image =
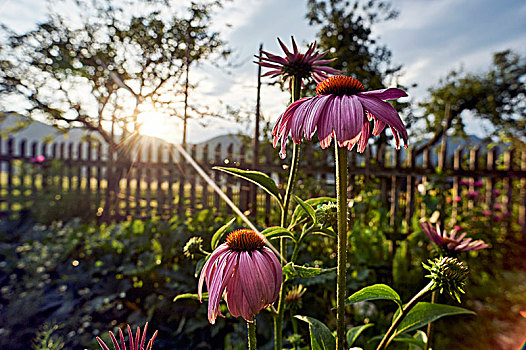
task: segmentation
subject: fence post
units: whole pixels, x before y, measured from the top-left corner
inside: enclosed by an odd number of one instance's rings
[[[156,186],[157,196],[157,215],[162,218],[164,217],[165,207],[165,200],[164,195],[163,184],[165,181],[165,172],[166,166],[165,168],[166,163],[164,161],[164,149],[163,144],[159,144],[157,151],[156,167],[157,173],[157,177],[156,181],[157,187]]]
[[[183,217],[185,210],[184,204],[185,200],[185,179],[186,175],[185,168],[186,168],[185,163],[185,159],[182,153],[179,153],[179,180],[178,203],[178,215],[181,219]],[[187,146],[183,145],[182,146],[185,150],[186,152],[186,147]]]
[[[214,165],[217,166],[221,166],[221,144],[218,143],[215,148],[214,153]],[[220,212],[220,207],[221,203],[220,198],[217,192],[214,191],[214,210],[216,214]],[[216,184],[220,187],[221,187],[221,172],[219,171],[215,171],[214,174],[214,180]]]
[[[199,175],[193,170],[195,169],[189,167],[190,171],[189,173],[190,193],[190,213],[192,214],[196,212],[196,179]],[[192,159],[196,160],[196,146],[194,143],[191,147],[191,155]]]
[[[235,202],[233,197],[232,186],[233,181],[232,176],[227,176],[226,179],[226,194],[235,204]],[[231,163],[233,159],[233,143],[230,143],[228,147],[227,148],[227,158]],[[232,212],[232,210],[229,205],[227,207],[227,213],[229,216]]]
[[[406,178],[407,183],[406,192],[406,214],[405,212],[407,226],[408,228],[408,233],[411,232],[411,220],[414,212],[415,198],[415,177],[410,174]],[[413,146],[408,152],[408,156],[407,163],[410,168],[406,170],[413,171],[415,168],[415,149]]]
[[[14,199],[13,190],[13,169],[14,147],[14,139],[9,138],[7,142],[7,154],[8,158],[7,165],[7,190],[8,196],[7,207],[8,215],[11,216],[12,212]]]
[[[507,225],[508,227],[508,232],[510,232],[512,227],[511,223],[513,200],[512,202],[513,188],[513,182],[512,178],[509,173],[504,179],[504,187],[503,187],[505,195],[505,203],[506,212],[502,215],[508,215]],[[514,151],[510,150],[504,153],[504,166],[506,171],[511,172],[513,169],[513,161]]]
[[[456,199],[457,196],[460,196],[461,192],[460,185],[460,178],[457,173],[458,171],[462,169],[462,155],[463,147],[459,146],[455,151],[454,156],[454,161],[453,168],[455,172],[455,175],[453,179],[453,196],[451,204],[452,204],[452,220],[455,224],[457,219],[458,213],[458,203]]]
[[[496,180],[494,176],[490,176],[487,183],[486,192],[486,204],[489,210],[493,211],[494,204],[495,200],[495,186]],[[496,160],[498,156],[498,147],[496,146],[487,152],[487,162],[486,169],[490,171],[496,170]]]
[[[209,152],[208,148],[209,148],[208,144],[205,144],[202,151],[202,161],[201,163],[204,170],[206,172],[210,175],[209,166],[210,165],[209,158]],[[209,204],[208,184],[206,181],[202,181],[202,193],[201,200],[203,209],[208,209],[210,205]]]
[[[523,244],[526,244],[526,176],[521,179],[520,195],[519,204],[520,202],[519,211],[519,222],[522,228],[522,240]],[[521,171],[526,172],[526,151],[522,151],[521,156]]]

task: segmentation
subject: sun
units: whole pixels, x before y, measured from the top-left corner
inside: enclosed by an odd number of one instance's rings
[[[142,112],[138,115],[138,121],[140,125],[139,129],[139,133],[143,135],[152,136],[162,138],[166,138],[169,133],[173,133],[174,125],[173,121],[165,114],[154,110]]]

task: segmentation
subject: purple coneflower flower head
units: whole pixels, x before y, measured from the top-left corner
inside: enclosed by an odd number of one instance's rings
[[[235,317],[241,316],[248,322],[252,322],[254,317],[262,309],[274,303],[278,296],[282,281],[282,269],[279,261],[272,251],[266,246],[264,241],[255,231],[248,229],[242,229],[231,232],[227,237],[227,241],[216,248],[202,269],[198,285],[198,294],[201,301],[203,282],[206,282],[208,293],[208,319],[213,325],[218,315],[222,316],[220,309],[220,299],[224,296],[230,313]]]
[[[316,90],[317,96],[303,98],[292,103],[278,119],[272,133],[274,148],[281,138],[281,149],[280,156],[284,159],[287,139],[290,133],[295,144],[301,143],[303,137],[310,141],[316,131],[321,147],[325,149],[330,146],[333,136],[340,147],[347,147],[350,151],[357,144],[358,153],[364,151],[371,133],[369,121],[373,119],[374,123],[372,134],[376,136],[382,132],[386,125],[390,126],[395,138],[397,148],[400,148],[400,134],[406,145],[408,135],[405,127],[396,110],[388,103],[384,101],[406,96],[408,95],[402,90],[394,88],[370,91],[364,91],[363,85],[356,79],[345,76],[333,76],[318,84]]]
[[[328,77],[328,74],[340,74],[339,70],[326,66],[337,58],[329,59],[323,59],[328,51],[320,52],[316,51],[316,42],[310,44],[307,50],[304,54],[300,53],[293,37],[292,38],[292,53],[278,37],[278,41],[285,54],[284,57],[272,54],[261,50],[262,56],[255,56],[262,61],[256,63],[264,67],[273,69],[267,72],[262,76],[269,76],[273,77],[282,76],[283,82],[293,77],[301,79],[303,85],[303,80],[307,79],[311,76],[318,83]]]
[[[450,251],[457,251],[455,252],[478,250],[486,248],[489,246],[482,240],[472,240],[472,238],[466,238],[467,234],[464,232],[457,236],[457,231],[453,229],[449,235],[444,231],[441,230],[438,224],[434,227],[428,221],[424,221],[420,223],[420,225],[424,232],[433,243]]]
[[[140,327],[137,327],[137,331],[134,339],[133,333],[130,326],[127,324],[128,334],[129,350],[151,350],[153,346],[153,343],[157,336],[158,332],[156,330],[152,337],[147,343],[145,349],[146,336],[148,325],[146,322],[144,329],[142,339],[140,335]],[[115,350],[127,350],[125,341],[123,333],[121,329],[119,329],[120,347],[118,341],[114,334],[110,331],[109,333]],[[101,338],[97,337],[96,339],[103,350],[109,350],[109,348],[104,342]]]

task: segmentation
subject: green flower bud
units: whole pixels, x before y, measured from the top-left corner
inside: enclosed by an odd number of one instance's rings
[[[440,258],[437,258],[433,260],[428,260],[429,266],[423,263],[423,267],[431,273],[427,275],[434,283],[433,290],[439,290],[441,294],[445,290],[451,297],[460,302],[460,294],[465,293],[464,288],[469,271],[469,268],[462,262],[455,258],[449,257],[444,257]]]
[[[302,304],[301,298],[306,291],[306,289],[303,285],[299,284],[290,288],[285,297],[285,303],[293,310],[301,308]]]
[[[203,255],[202,251],[202,247],[203,239],[200,237],[191,237],[187,242],[183,249],[184,255],[189,258],[191,259],[195,259],[195,257],[199,255]]]
[[[319,205],[315,213],[316,214],[316,218],[319,224],[324,228],[333,227],[337,225],[337,206],[334,202],[330,202],[325,204]]]

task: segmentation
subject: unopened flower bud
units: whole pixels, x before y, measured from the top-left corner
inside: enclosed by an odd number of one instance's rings
[[[460,294],[465,293],[464,288],[469,271],[467,265],[455,258],[447,257],[443,257],[432,260],[428,260],[429,265],[423,264],[424,268],[428,270],[431,273],[425,277],[431,278],[434,283],[433,290],[439,290],[442,294],[444,290],[453,298],[460,302]]]
[[[196,255],[202,255],[202,247],[203,239],[200,237],[191,237],[187,242],[183,249],[184,253],[185,256],[191,259],[194,259]]]
[[[306,289],[303,285],[299,284],[300,285],[293,286],[288,292],[285,297],[285,303],[288,304],[291,309],[301,308],[302,305],[301,298],[306,291]]]
[[[333,227],[337,225],[337,205],[332,202],[328,202],[330,203],[323,204],[319,206],[316,211],[316,218],[319,224],[324,228]]]

